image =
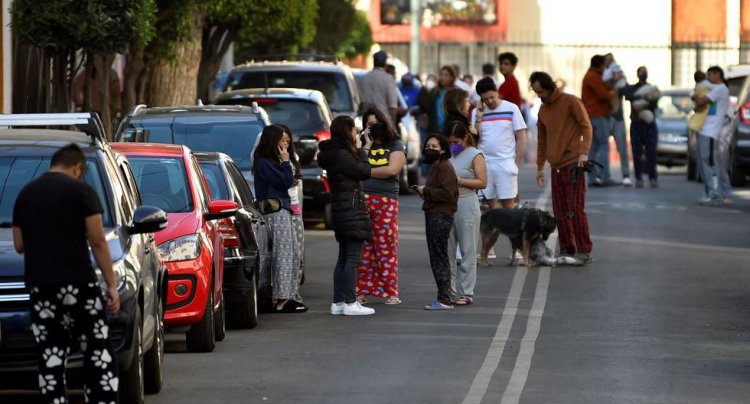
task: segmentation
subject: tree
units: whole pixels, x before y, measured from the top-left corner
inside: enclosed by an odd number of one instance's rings
[[[338,52],[335,54],[340,58],[353,58],[358,55],[368,53],[373,45],[372,34],[369,21],[365,12],[358,10],[355,15],[355,18],[352,27],[351,32],[346,39],[340,46]]]
[[[342,44],[349,38],[355,18],[356,12],[353,0],[318,0],[319,12],[319,18],[317,22],[317,32],[314,39],[310,45],[310,49],[316,52],[328,54],[334,54],[338,52]]]
[[[296,53],[308,46],[316,36],[316,21],[319,15],[317,0],[287,0],[282,2],[277,0],[254,0],[251,12],[239,32],[235,50],[235,58],[242,61],[248,60],[257,55],[263,55],[285,53]]]

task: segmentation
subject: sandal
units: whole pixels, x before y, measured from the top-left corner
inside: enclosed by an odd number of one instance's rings
[[[454,309],[454,305],[449,305],[442,303],[437,300],[433,300],[430,304],[424,306],[425,311],[426,310],[450,310]]]
[[[389,305],[397,305],[402,303],[402,301],[397,297],[390,297],[385,300],[384,304]]]
[[[468,296],[464,296],[460,298],[454,303],[457,305],[469,305],[473,303],[473,297]]]
[[[281,309],[275,308],[276,313],[303,313],[308,311],[308,307],[301,303],[293,300],[288,300]]]

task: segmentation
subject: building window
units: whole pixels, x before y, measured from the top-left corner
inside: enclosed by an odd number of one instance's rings
[[[421,25],[427,26],[454,25],[497,25],[497,0],[422,0]],[[407,25],[411,23],[411,13],[410,0],[381,0],[381,25]]]

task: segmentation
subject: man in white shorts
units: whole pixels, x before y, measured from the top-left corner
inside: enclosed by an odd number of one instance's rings
[[[518,194],[518,166],[522,164],[526,141],[526,132],[527,126],[519,109],[515,104],[501,99],[498,93],[496,83],[490,78],[484,77],[476,83],[476,91],[480,96],[481,102],[473,112],[471,120],[479,132],[479,149],[485,157],[487,166],[488,182],[484,194],[490,204],[491,208],[514,208],[517,204],[516,198]]]

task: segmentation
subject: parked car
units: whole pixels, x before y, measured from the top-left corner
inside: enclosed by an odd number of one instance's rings
[[[688,118],[694,107],[691,97],[692,89],[688,88],[672,88],[663,90],[655,111],[656,123],[658,132],[657,155],[657,163],[669,167],[682,166],[688,163]]]
[[[231,70],[223,91],[256,88],[295,88],[316,90],[324,94],[334,116],[345,115],[355,118],[360,104],[359,92],[350,68],[334,57],[316,56],[303,60],[306,55],[287,55],[286,60],[276,61],[268,59],[255,60],[236,66]]]
[[[233,217],[224,219],[219,223],[221,231],[225,238],[224,255],[224,293],[226,302],[227,318],[229,326],[241,328],[254,328],[258,323],[258,285],[261,273],[270,274],[270,258],[266,225],[262,215],[256,208],[254,198],[239,169],[227,154],[200,152],[195,154],[204,172],[210,192],[214,198],[235,201],[239,208]]]
[[[107,314],[109,333],[119,367],[121,403],[143,403],[145,393],[156,393],[161,389],[164,347],[163,306],[165,298],[167,272],[159,256],[152,234],[167,225],[167,215],[156,207],[142,205],[139,192],[127,165],[117,161],[105,139],[101,123],[94,113],[72,114],[25,114],[0,116],[0,126],[20,127],[25,126],[42,127],[52,125],[78,126],[84,133],[71,130],[29,129],[0,129],[0,236],[0,387],[15,389],[38,389],[38,369],[35,343],[30,327],[29,296],[24,283],[24,258],[14,251],[12,236],[12,210],[19,192],[29,182],[47,171],[52,155],[61,147],[74,142],[85,152],[87,169],[85,179],[97,192],[104,210],[102,217],[111,254],[121,303],[120,312],[116,315]],[[82,353],[74,348],[68,356],[66,378],[70,388],[82,387],[84,378]],[[100,284],[106,292],[106,284],[92,256]]]
[[[331,224],[330,193],[327,176],[317,163],[318,142],[330,139],[330,126],[332,119],[332,114],[323,94],[316,90],[285,88],[265,88],[228,91],[217,96],[214,102],[218,105],[250,105],[256,103],[268,113],[271,122],[285,124],[292,130],[295,149],[302,167],[304,208],[303,213],[306,219],[313,218],[322,219],[329,229]]]
[[[418,184],[418,178],[420,167],[422,145],[416,117],[410,113],[408,113],[401,117],[396,126],[396,128],[401,136],[401,140],[405,147],[406,157],[406,164],[399,178],[401,192],[406,193],[410,192],[409,185]],[[364,69],[352,69],[357,82],[369,71]],[[398,95],[398,106],[402,109],[409,109],[406,101],[399,90]]]
[[[144,105],[138,105],[124,118],[115,134],[116,142],[141,142],[185,145],[195,151],[221,152],[230,156],[240,168],[252,189],[252,149],[257,137],[270,122],[266,113],[262,108],[241,106],[214,106],[155,107],[149,108]]]
[[[156,206],[168,213],[169,223],[166,229],[155,235],[158,250],[166,264],[169,276],[164,322],[170,332],[185,332],[188,351],[207,352],[214,350],[215,342],[223,340],[225,335],[225,319],[223,287],[224,267],[224,240],[217,221],[234,216],[238,210],[237,202],[225,200],[212,200],[201,168],[191,150],[187,146],[157,144],[113,143],[111,148],[127,157],[145,204]]]
[[[740,64],[727,67],[724,72],[729,90],[731,106],[733,112],[738,111],[739,108],[743,106],[743,98],[740,93],[746,88],[747,78],[750,77],[750,64]],[[742,136],[738,137],[736,133],[740,129],[735,126],[732,143],[730,150],[730,174],[733,173],[731,180],[734,184],[740,184],[744,182],[746,176],[741,173],[746,170],[742,168],[745,164],[740,161],[746,153],[741,150],[747,147],[742,141],[737,145],[737,139],[745,137]],[[697,155],[697,140],[694,133],[690,133],[688,144],[689,163],[687,173],[688,180],[702,180],[696,167]],[[740,124],[735,117],[735,125]],[[733,169],[736,166],[739,170]]]
[[[729,172],[731,185],[736,186],[746,185],[747,180],[747,176],[750,175],[750,75],[745,80],[741,90],[738,96],[737,108],[733,118],[732,127],[732,137],[730,143],[728,164],[729,162]]]

